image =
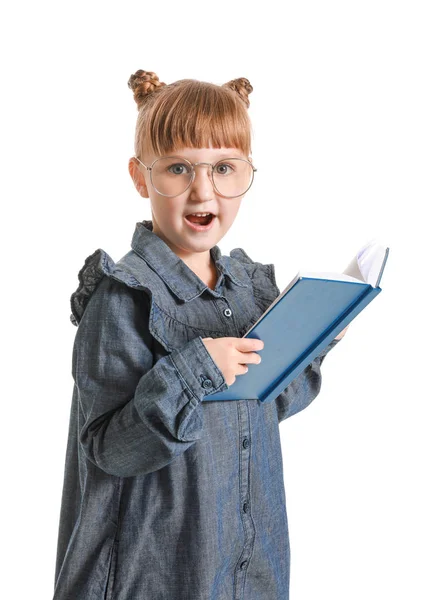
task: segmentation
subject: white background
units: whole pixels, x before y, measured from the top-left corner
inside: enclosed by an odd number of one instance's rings
[[[248,77],[253,87],[249,111],[253,124],[253,160],[259,172],[232,228],[219,244],[223,253],[242,246],[255,261],[275,263],[279,288],[284,288],[299,270],[342,271],[362,245],[374,237],[391,249],[378,297],[353,321],[343,341],[325,358],[322,391],[309,408],[281,424],[291,551],[291,600],[363,600],[398,599],[429,600],[429,491],[428,230],[430,134],[429,23],[426,2],[366,0],[358,1],[295,2],[164,3],[122,2],[17,2],[1,14],[2,93],[1,97],[2,297],[2,377],[3,551],[2,593],[10,600],[17,598],[47,599],[53,596],[56,543],[72,387],[71,356],[75,327],[71,324],[69,298],[78,285],[77,274],[87,256],[100,246],[116,261],[128,251],[136,221],[151,217],[149,201],[137,195],[126,166],[132,154],[137,109],[126,81],[138,68],[154,71],[165,84],[188,77],[221,84],[238,77]]]

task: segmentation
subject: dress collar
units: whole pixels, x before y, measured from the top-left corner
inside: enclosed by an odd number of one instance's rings
[[[153,225],[152,220],[145,220],[136,223],[135,231],[132,238],[131,247],[134,252],[146,262],[180,299],[187,301],[199,295],[206,289],[213,292],[188,266],[181,258],[177,256],[163,240],[153,232]],[[241,287],[246,287],[250,285],[249,278],[245,270],[238,261],[228,256],[223,256],[219,247],[215,245],[210,252],[218,271],[230,278],[232,282]]]

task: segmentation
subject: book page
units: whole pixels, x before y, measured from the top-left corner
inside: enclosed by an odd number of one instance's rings
[[[388,249],[379,243],[374,239],[362,246],[356,255],[346,268],[343,273],[347,274],[375,287],[381,274],[381,270],[386,259]]]
[[[362,278],[343,273],[341,274],[333,272],[307,272],[309,271],[304,272],[300,271],[298,276],[317,279],[323,279],[335,281],[346,281],[359,282],[363,282]]]

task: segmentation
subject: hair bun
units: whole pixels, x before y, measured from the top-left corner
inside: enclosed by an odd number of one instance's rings
[[[136,101],[139,110],[147,98],[151,93],[166,85],[164,82],[160,82],[158,76],[153,72],[140,69],[131,75],[128,81],[128,86],[133,92],[135,102]]]
[[[223,84],[223,87],[227,87],[231,89],[238,94],[248,108],[249,108],[250,104],[248,97],[248,95],[254,90],[251,84],[247,78],[238,78]]]

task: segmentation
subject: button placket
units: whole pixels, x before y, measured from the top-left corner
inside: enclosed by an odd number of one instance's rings
[[[247,567],[252,554],[255,535],[255,528],[251,516],[250,495],[250,442],[249,438],[250,426],[249,408],[246,401],[237,403],[240,428],[242,439],[240,449],[240,480],[239,484],[241,505],[241,516],[245,534],[242,552],[236,565],[235,581],[234,600],[245,600],[243,596],[245,585],[245,580]]]
[[[228,300],[224,297],[220,297],[217,303],[220,317],[222,320],[225,331],[225,335],[239,336],[239,332],[236,324],[232,308],[230,308]]]

